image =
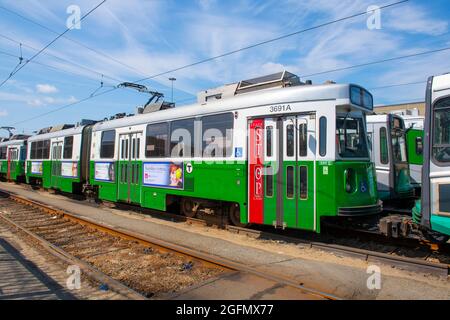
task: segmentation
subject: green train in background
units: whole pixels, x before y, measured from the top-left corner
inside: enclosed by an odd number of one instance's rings
[[[222,215],[228,217],[234,225],[265,224],[280,228],[293,228],[321,232],[321,219],[365,216],[381,213],[382,205],[377,193],[375,168],[370,159],[366,133],[366,114],[373,113],[373,97],[368,91],[357,85],[329,83],[313,85],[288,72],[284,72],[244,81],[200,92],[196,104],[175,109],[173,104],[152,99],[134,116],[118,115],[114,118],[96,123],[83,123],[75,127],[41,133],[28,139],[27,150],[26,177],[28,183],[72,193],[83,193],[104,201],[122,202],[163,211],[177,209],[186,216]]]
[[[26,159],[27,139],[30,137],[26,135],[13,135],[11,138],[0,142],[0,178],[4,180],[21,182],[25,182],[25,163]]]
[[[68,193],[81,193],[83,184],[88,181],[87,176],[83,177],[82,156],[87,159],[89,155],[82,149],[83,133],[94,121],[84,120],[78,125],[65,125],[48,128],[41,130],[37,135],[33,136],[28,139],[28,146],[26,166],[26,180],[28,184],[41,186],[44,188],[57,190]]]
[[[395,201],[399,202],[413,199],[415,194],[413,185],[411,179],[409,158],[407,148],[407,131],[404,120],[401,116],[393,114],[380,114],[378,115],[371,115],[367,116],[367,132],[371,152],[371,159],[375,166],[377,179],[377,188],[380,199],[384,201]]]
[[[407,146],[408,160],[410,171],[411,182],[416,191],[416,195],[420,197],[421,191],[422,176],[423,156],[423,150],[424,128],[423,129],[424,117],[422,116],[415,116],[403,115],[402,117],[405,123],[406,131],[406,140]]]

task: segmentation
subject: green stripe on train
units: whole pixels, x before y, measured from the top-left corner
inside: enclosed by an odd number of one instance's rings
[[[80,176],[80,163],[78,160],[78,171],[76,177],[65,177],[61,175],[52,175],[52,160],[44,160],[42,161],[28,161],[27,164],[26,179],[29,184],[37,180],[41,181],[41,185],[45,188],[58,190],[69,193],[74,193],[77,184],[80,184],[81,181]],[[32,162],[42,162],[42,173],[32,173]],[[59,160],[58,166],[61,162]]]
[[[214,164],[190,162],[193,169],[191,173],[184,169],[184,185],[182,190],[167,188],[147,186],[143,185],[142,177],[143,173],[143,161],[121,162],[114,162],[114,181],[103,181],[95,180],[95,161],[91,161],[90,170],[90,183],[99,187],[99,199],[111,201],[121,201],[139,204],[144,207],[164,211],[166,207],[167,196],[180,196],[239,203],[241,210],[241,223],[248,223],[247,208],[248,182],[247,165],[243,163],[235,164]],[[336,161],[316,162],[316,186],[314,186],[314,162],[291,162],[285,161],[282,170],[273,177],[275,182],[278,178],[278,174],[282,174],[285,182],[287,166],[299,168],[303,166],[307,167],[308,183],[306,199],[301,199],[299,194],[298,185],[294,187],[294,197],[283,196],[283,217],[286,227],[314,230],[314,187],[317,191],[316,198],[316,230],[320,233],[320,218],[326,216],[337,216],[339,208],[343,208],[376,205],[378,200],[374,170],[372,163],[353,161]],[[276,219],[277,198],[276,193],[283,190],[278,190],[274,182],[273,197],[265,196],[264,205],[264,223],[271,225]],[[353,169],[355,174],[354,189],[349,192],[345,192],[345,169]],[[138,170],[138,178],[133,180],[128,190],[129,181],[124,177],[126,170],[124,165],[136,166],[133,170]],[[185,166],[190,161],[184,161]]]
[[[25,166],[25,161],[19,160],[15,160],[17,161],[11,161],[10,166],[10,179],[16,181],[20,178],[25,176],[25,169],[24,164]],[[7,178],[8,170],[8,162],[7,160],[4,160],[0,161],[0,174],[3,178]]]

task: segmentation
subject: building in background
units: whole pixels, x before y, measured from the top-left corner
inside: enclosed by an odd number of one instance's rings
[[[385,105],[375,106],[374,108],[374,112],[378,114],[394,113],[397,114],[401,115],[418,116],[425,116],[425,103],[423,102],[415,102],[413,103],[409,103],[390,105]]]

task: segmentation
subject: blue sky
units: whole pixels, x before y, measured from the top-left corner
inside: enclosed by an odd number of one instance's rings
[[[130,90],[120,89],[54,113],[26,122],[18,122],[56,109],[69,103],[84,99],[100,87],[101,73],[106,87],[116,85],[121,81],[133,81],[252,44],[366,10],[369,5],[385,5],[396,1],[334,0],[269,0],[265,1],[245,0],[172,0],[109,0],[81,23],[81,29],[70,30],[67,37],[79,43],[62,37],[0,88],[0,126],[14,125],[18,132],[30,133],[43,127],[63,123],[74,123],[82,119],[101,119],[119,112],[133,113],[136,106],[146,103],[147,96]],[[366,25],[367,15],[298,35],[144,82],[149,88],[163,92],[167,100],[171,99],[169,76],[176,77],[174,99],[179,106],[194,102],[196,93],[201,90],[286,69],[301,76],[309,74],[362,63],[450,46],[450,0],[413,0],[381,12],[381,30],[369,30]],[[450,72],[450,50],[442,52],[366,67],[309,77],[315,84],[328,80],[357,83],[371,89],[387,85],[425,81],[428,75]],[[56,37],[55,34],[0,8],[0,80],[5,79],[18,63],[19,47],[18,42],[22,43],[23,58],[29,58]],[[79,6],[83,15],[100,1],[51,0],[39,1],[18,0],[14,1],[0,1],[0,5],[57,32],[62,32],[66,29],[67,7],[74,4]],[[373,90],[376,104],[398,103],[424,99],[425,83]],[[101,94],[107,87],[96,91]]]

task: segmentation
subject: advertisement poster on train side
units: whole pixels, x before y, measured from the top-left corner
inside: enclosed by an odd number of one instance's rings
[[[95,165],[95,180],[102,181],[113,181],[115,180],[114,169],[114,163],[112,162],[96,162]]]
[[[61,165],[61,175],[64,177],[71,177],[69,178],[77,177],[78,175],[78,163],[76,162],[62,162]]]
[[[32,162],[31,165],[31,173],[34,174],[42,174],[43,170],[42,171],[43,166],[42,168],[42,162]]]
[[[143,164],[143,184],[147,186],[151,186],[158,187],[167,188],[184,189],[184,167],[183,162],[148,162]]]

